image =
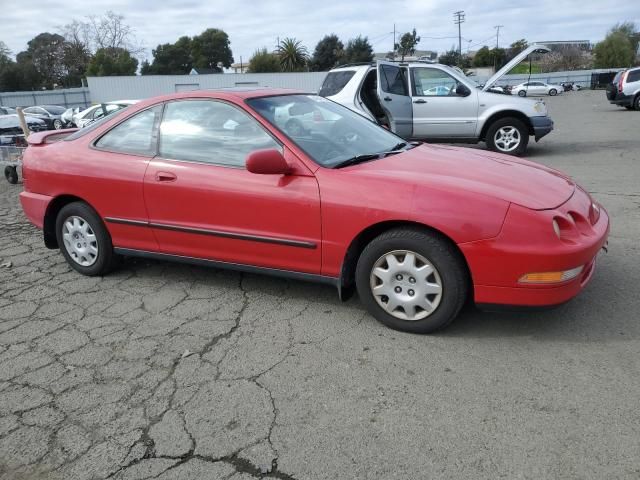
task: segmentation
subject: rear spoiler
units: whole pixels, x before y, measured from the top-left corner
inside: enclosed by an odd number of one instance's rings
[[[74,128],[73,129],[57,130],[53,130],[42,132],[32,133],[28,136],[27,141],[29,145],[40,145],[54,143],[62,140],[79,129]]]

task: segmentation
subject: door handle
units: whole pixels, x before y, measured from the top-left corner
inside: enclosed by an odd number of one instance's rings
[[[159,182],[172,182],[176,180],[177,176],[174,174],[170,172],[158,171],[160,172],[156,172],[155,179]]]
[[[419,104],[423,104],[427,103],[427,101],[423,99],[420,99],[416,100],[412,103]]]
[[[392,101],[392,98],[388,96],[387,96],[383,98],[383,100],[389,102],[387,101]]]

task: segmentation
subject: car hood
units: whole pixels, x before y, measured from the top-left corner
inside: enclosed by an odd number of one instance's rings
[[[555,208],[566,202],[574,192],[575,184],[571,179],[557,171],[526,160],[510,156],[468,148],[433,145],[422,145],[406,152],[347,168],[362,177],[380,176],[392,181],[473,192],[518,204],[525,207],[538,210]]]
[[[506,64],[491,77],[487,81],[483,86],[483,90],[486,91],[490,89],[500,78],[509,72],[531,54],[535,52],[542,53],[547,53],[551,51],[546,45],[533,44],[518,54],[510,61]]]

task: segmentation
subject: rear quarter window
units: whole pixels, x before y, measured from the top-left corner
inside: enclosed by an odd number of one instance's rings
[[[356,72],[352,70],[348,70],[344,71],[337,71],[328,73],[319,92],[319,95],[325,97],[332,96],[338,94],[347,84],[355,74]]]
[[[636,70],[630,71],[629,72],[626,78],[626,83],[631,83],[640,81],[640,69]]]

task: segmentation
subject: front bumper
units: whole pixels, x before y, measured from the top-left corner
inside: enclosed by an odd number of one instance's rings
[[[511,205],[500,234],[496,238],[459,245],[469,265],[474,285],[474,299],[477,304],[483,304],[538,307],[556,305],[566,302],[580,293],[592,277],[595,267],[596,256],[606,244],[609,232],[609,218],[605,209],[600,206],[600,217],[594,225],[581,225],[582,230],[569,241],[558,239],[553,232],[552,225],[553,217],[570,213],[576,215],[589,207],[591,200],[586,193],[577,188],[572,198],[556,209],[533,212],[521,207]],[[518,281],[525,274],[535,272],[549,272],[569,270],[580,266],[584,267],[577,277],[561,283],[547,284],[523,284]],[[530,222],[532,216],[540,219],[540,223]]]
[[[550,117],[546,116],[538,116],[534,117],[529,117],[533,128],[535,140],[537,141],[552,131],[554,127],[554,122]]]

